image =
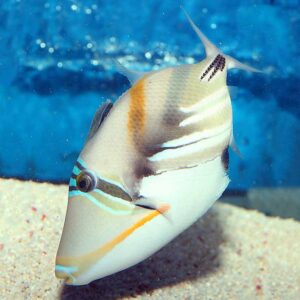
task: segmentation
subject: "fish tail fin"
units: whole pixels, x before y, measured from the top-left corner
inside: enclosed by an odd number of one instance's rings
[[[224,55],[227,61],[228,61],[227,68],[230,69],[239,69],[244,70],[249,72],[262,73],[264,72],[260,70],[256,68],[255,68],[243,63],[228,55]]]
[[[215,57],[218,55],[222,55],[227,61],[227,69],[231,69],[235,68],[240,69],[251,72],[263,72],[253,67],[252,67],[240,62],[232,57],[228,55],[223,54],[220,49],[217,48],[205,35],[196,25],[191,18],[184,8],[181,5],[181,8],[191,26],[204,45],[206,56],[207,57]]]

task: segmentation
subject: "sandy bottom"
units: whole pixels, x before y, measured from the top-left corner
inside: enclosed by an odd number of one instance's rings
[[[68,287],[54,277],[54,261],[63,224],[67,201],[67,186],[59,186],[1,179],[0,184],[0,203],[1,207],[0,230],[0,299],[66,299],[70,300],[83,299],[228,299],[279,299],[296,300],[300,299],[300,223],[289,219],[267,217],[260,213],[243,209],[227,204],[217,203],[206,216],[151,258],[132,268],[82,287]]]

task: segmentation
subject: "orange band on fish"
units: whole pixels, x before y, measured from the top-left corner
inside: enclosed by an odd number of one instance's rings
[[[136,144],[139,142],[139,138],[143,136],[143,133],[145,125],[145,103],[144,82],[144,78],[142,78],[131,88],[130,93],[130,98],[131,96],[128,118],[128,125],[127,123],[129,135],[131,136],[133,142]]]

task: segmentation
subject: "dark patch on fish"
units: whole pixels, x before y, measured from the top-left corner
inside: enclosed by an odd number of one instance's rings
[[[147,209],[151,210],[155,210],[156,209],[147,205],[135,204],[136,206]]]
[[[71,178],[76,179],[77,177],[77,175],[73,173],[72,172]]]
[[[222,154],[221,159],[223,166],[226,172],[227,170],[228,172],[229,164],[229,154],[228,147],[227,147],[223,150]]]
[[[81,170],[85,169],[84,168],[77,160],[75,165]]]
[[[141,178],[150,176],[155,174],[154,170],[152,169],[150,164],[145,162],[139,162],[141,163],[137,163],[135,169],[134,174],[135,172],[135,176],[137,179],[141,179]]]

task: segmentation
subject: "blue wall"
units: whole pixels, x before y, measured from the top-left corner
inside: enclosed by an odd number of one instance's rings
[[[203,57],[203,48],[178,7],[182,4],[205,33],[225,52],[240,60],[269,72],[268,74],[248,74],[241,71],[229,73],[229,83],[239,87],[239,91],[233,93],[234,119],[234,129],[237,142],[243,155],[243,159],[238,158],[235,154],[231,155],[231,188],[246,188],[252,186],[294,186],[300,184],[300,166],[298,153],[300,146],[300,107],[299,48],[300,22],[299,1],[196,1],[147,0],[141,1],[55,1],[13,0],[0,3],[0,176],[55,181],[67,181],[74,162],[83,144],[93,114],[101,102],[108,98],[115,100],[128,86],[127,80],[115,72],[111,58],[117,58],[133,69],[146,70],[196,61]]]

